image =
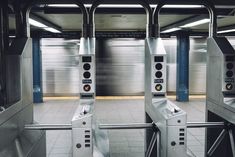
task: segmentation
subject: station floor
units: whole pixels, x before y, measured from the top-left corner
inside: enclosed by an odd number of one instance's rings
[[[96,101],[96,105],[95,109],[97,120],[101,123],[133,123],[144,122],[144,99],[141,97],[132,97],[131,99],[127,98],[119,98],[115,99],[109,98],[101,98]],[[42,104],[35,104],[34,111],[34,116],[36,121],[43,124],[65,124],[70,123],[74,112],[78,104],[79,100],[62,98],[63,99],[51,98],[46,98]],[[110,151],[111,157],[144,157],[144,130],[110,130],[108,131],[110,146]],[[71,131],[47,131],[47,157],[72,157],[71,152]],[[205,98],[191,98],[190,102],[182,103],[176,102],[178,106],[185,110],[188,115],[188,121],[193,122],[200,122],[205,121]],[[188,129],[187,134],[187,143],[188,151],[196,157],[204,157],[204,151],[205,129]],[[173,102],[175,98],[171,98]]]

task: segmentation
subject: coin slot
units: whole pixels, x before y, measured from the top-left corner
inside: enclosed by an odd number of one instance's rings
[[[90,147],[90,144],[85,144],[85,147]]]
[[[183,128],[179,129],[179,131],[184,132],[185,130],[186,129]]]
[[[182,137],[180,137],[179,140],[181,140],[181,141],[185,139]]]
[[[182,136],[186,135],[183,133],[178,134],[181,136]]]
[[[85,143],[90,143],[90,140],[85,140]]]
[[[85,135],[85,138],[90,138],[90,135]]]

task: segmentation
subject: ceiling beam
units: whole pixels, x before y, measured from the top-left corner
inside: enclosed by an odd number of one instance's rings
[[[136,4],[136,1],[132,0],[105,0],[103,4]],[[235,7],[235,1],[233,0],[213,0],[213,3],[216,5],[222,5],[227,6],[225,5],[229,6],[234,5]],[[190,3],[190,2],[195,4],[196,0],[168,0],[169,2],[170,3],[174,3],[175,5],[176,1],[179,5],[180,4],[187,2]],[[90,4],[94,1],[92,0],[80,0],[85,4]],[[151,4],[156,4],[160,1],[158,0],[146,0]],[[21,3],[27,3],[33,0],[21,0]],[[56,0],[58,1],[56,2],[60,3],[62,3],[60,2],[64,0]],[[16,0],[14,0],[9,0],[9,2],[12,2]],[[66,0],[64,1],[65,3],[66,1]],[[49,1],[51,0],[47,0]],[[53,0],[55,1],[57,1],[55,0]]]
[[[218,28],[218,31],[228,30],[231,29],[235,29],[235,24],[230,25],[224,26]]]
[[[207,18],[209,18],[208,15],[194,15],[188,18],[186,18],[182,20],[178,21],[168,25],[161,28],[161,31],[169,30],[170,29],[179,27],[184,25],[190,23],[200,20]],[[188,28],[184,28],[186,29],[190,30]]]
[[[145,14],[145,10],[142,8],[97,8],[96,13],[97,14]],[[49,14],[81,14],[81,10],[77,8],[68,8],[62,7],[64,8],[46,7],[34,7],[32,10],[32,12],[38,12],[44,11],[44,13]],[[164,8],[161,10],[161,14],[172,14],[177,15],[194,14],[198,14],[200,13],[201,15],[206,14],[207,16],[208,12],[205,8],[190,8],[180,9],[168,8]],[[220,8],[222,9],[216,9],[218,15],[225,16],[223,15],[227,15],[234,9],[224,9]]]

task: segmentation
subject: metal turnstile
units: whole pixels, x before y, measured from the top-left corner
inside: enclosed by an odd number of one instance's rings
[[[16,38],[14,38],[9,46],[8,40],[9,36],[8,31],[8,1],[0,1],[0,9],[5,9],[5,15],[1,15],[4,11],[0,10],[0,16],[5,17],[5,20],[1,19],[0,26],[1,35],[4,35],[4,42],[1,42],[0,44],[4,44],[4,49],[1,49],[1,66],[0,72],[1,74],[1,93],[0,100],[1,98],[0,111],[0,157],[42,157],[46,156],[46,146],[45,131],[37,130],[25,130],[24,128],[25,124],[29,124],[34,123],[33,116],[33,104],[32,95],[33,91],[32,72],[32,39],[22,32],[25,32],[20,28],[23,24],[18,22],[23,19],[18,19],[19,12],[14,10],[18,20],[16,20]],[[3,45],[0,45],[0,48],[2,48]],[[3,21],[7,23],[1,23]]]
[[[80,100],[77,108],[71,121],[71,124],[28,124],[24,125],[24,129],[28,131],[47,130],[68,130],[72,131],[72,157],[109,157],[109,148],[107,134],[103,131],[98,130],[95,124],[94,112],[95,96],[95,38],[90,38],[88,18],[88,13],[85,7],[82,2],[70,0],[68,3],[71,2],[71,4],[75,3],[81,10],[83,15],[82,38],[80,39],[79,60],[79,80]],[[26,7],[27,11],[26,19],[28,17],[29,11],[35,3],[31,3]],[[26,28],[29,32],[29,25],[26,21]],[[49,3],[58,3],[58,1],[53,1],[53,0]],[[41,1],[41,5],[47,2]],[[40,157],[47,156],[46,155],[40,155]],[[46,146],[46,144],[43,145]]]
[[[169,102],[165,97],[165,80],[164,76],[166,73],[165,68],[159,68],[159,61],[164,66],[164,53],[165,55],[164,47],[161,41],[160,36],[159,14],[161,9],[166,3],[166,1],[160,1],[155,9],[154,14],[155,34],[156,39],[152,41],[150,39],[145,42],[147,42],[145,51],[146,58],[145,62],[146,66],[145,73],[146,71],[145,82],[145,95],[146,123],[152,122],[156,125],[160,134],[160,146],[155,145],[151,157],[156,156],[164,157],[183,156],[188,156],[186,144],[186,128],[190,127],[190,123],[187,123],[186,113],[180,109],[177,108],[177,106]],[[197,3],[203,5],[209,10],[210,18],[209,37],[214,37],[216,34],[216,18],[214,5],[207,1],[201,1]],[[211,145],[206,153],[209,157],[218,148],[217,146],[220,140],[223,136],[223,132],[222,132],[216,141]],[[223,122],[219,125],[218,121],[222,121],[216,118],[215,122],[215,126],[211,126],[209,122],[204,127],[209,128],[215,130],[222,129],[226,127]],[[146,142],[147,146],[150,145],[155,134],[154,131],[146,131]],[[208,82],[214,82],[210,80],[212,79],[218,81],[215,76],[215,75],[209,79]],[[216,89],[211,90],[207,85],[207,91],[209,90],[213,93],[218,90]],[[178,3],[169,0],[169,4],[176,4]],[[210,71],[214,73],[219,71],[215,69]],[[191,2],[181,2],[181,4],[188,4]],[[213,54],[216,54],[213,48],[211,48]],[[211,62],[215,63],[214,56]],[[230,140],[232,135],[230,130]],[[218,98],[219,94],[214,96]],[[193,126],[196,127],[202,127],[204,126]],[[216,67],[213,65],[211,66],[214,68]],[[161,71],[163,74],[159,75]],[[162,60],[159,56],[161,56]]]
[[[143,5],[148,14],[148,22],[146,31],[145,50],[145,100],[146,124],[140,124],[100,125],[99,129],[146,129],[146,143],[145,147],[146,153],[146,157],[188,157],[187,150],[186,128],[192,128],[203,127],[208,128],[207,135],[207,156],[214,156],[219,149],[219,155],[235,156],[234,145],[233,128],[234,120],[234,102],[233,98],[234,92],[234,82],[233,78],[234,68],[234,51],[225,38],[216,38],[216,18],[213,5],[204,1],[196,4],[202,4],[206,6],[210,14],[210,27],[208,43],[208,70],[207,99],[208,123],[188,123],[186,113],[166,98],[166,53],[160,35],[158,17],[160,10],[165,3],[160,1],[154,13],[154,22],[152,25],[152,12],[149,4],[143,0],[139,0],[139,4]],[[51,125],[26,125],[24,129],[31,130],[72,130],[73,152],[73,157],[81,156],[88,157],[98,156],[99,157],[109,157],[108,140],[106,134],[95,127],[94,109],[95,99],[95,42],[94,19],[94,14],[96,7],[104,0],[96,0],[91,7],[89,17],[89,26],[86,22],[84,26],[86,31],[81,39],[79,55],[80,88],[80,101],[77,109],[73,117],[71,124]],[[226,139],[229,140],[229,148]],[[220,146],[223,141],[224,145]],[[213,128],[217,128],[215,132]]]
[[[73,157],[77,157],[81,156],[88,157],[109,157],[109,141],[106,132],[98,130],[95,124],[96,120],[94,116],[95,94],[95,38],[81,38],[80,42],[79,59],[79,76],[80,80],[79,84],[80,98],[79,105],[73,117],[72,122],[72,137]]]
[[[80,2],[76,1],[76,4],[81,8],[83,15],[83,25],[82,38],[80,39],[79,60],[79,91],[80,101],[71,121],[71,124],[37,124],[25,125],[26,130],[72,130],[72,157],[109,157],[109,141],[107,137],[107,133],[103,130],[99,130],[96,124],[96,118],[94,117],[95,97],[96,86],[95,85],[95,68],[95,38],[90,36],[88,18],[88,13],[84,5]],[[71,0],[72,4],[75,1]]]
[[[214,128],[223,129],[225,126],[224,122],[203,122],[193,123],[187,122],[187,116],[185,112],[170,101],[166,97],[166,52],[162,41],[160,37],[160,28],[158,18],[160,10],[166,1],[160,1],[155,10],[154,15],[154,21],[153,26],[151,32],[154,33],[147,37],[145,41],[145,100],[146,124],[126,124],[100,125],[100,129],[146,129],[145,154],[146,157],[186,157],[191,155],[187,153],[187,128]],[[203,1],[196,4],[200,4],[205,5],[209,12],[211,20],[210,25],[210,36],[214,35],[215,28],[216,24],[214,10],[214,6],[207,2]],[[169,1],[169,4],[178,4],[173,1]],[[211,151],[217,148],[212,146],[210,149]],[[189,2],[185,2],[182,4],[189,4]]]
[[[145,42],[145,101],[146,123],[155,123],[157,127],[157,130],[146,130],[146,148],[150,146],[153,139],[157,131],[160,135],[160,139],[159,146],[155,144],[151,155],[149,153],[148,148],[146,151],[146,156],[150,156],[171,157],[176,156],[187,157],[186,136],[186,121],[187,119],[186,114],[183,110],[179,108],[173,103],[166,98],[166,52],[161,38],[148,38]]]
[[[209,37],[207,43],[207,97],[206,104],[207,122],[224,121],[228,126],[224,129],[216,129],[218,130],[207,129],[206,143],[208,152],[207,156],[219,157],[223,156],[230,157],[235,157],[235,145],[234,140],[235,126],[234,128],[235,120],[235,84],[234,80],[235,76],[235,51],[229,42],[225,37]],[[213,146],[214,150],[209,148]]]

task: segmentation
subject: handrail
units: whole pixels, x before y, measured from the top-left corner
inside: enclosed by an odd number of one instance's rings
[[[75,4],[80,8],[83,15],[83,22],[82,33],[82,37],[85,37],[85,39],[88,35],[88,12],[86,8],[83,3],[79,0],[59,0],[61,1],[56,0],[52,0],[48,1],[44,0],[33,0],[24,7],[23,18],[24,26],[26,29],[24,31],[25,36],[29,37],[30,35],[30,28],[28,20],[29,18],[29,14],[33,6],[37,4],[69,4],[67,3]]]
[[[215,8],[213,4],[208,0],[199,0],[201,1],[195,0],[176,0],[178,1],[172,0],[160,0],[160,1],[156,7],[153,14],[154,14],[153,17],[155,19],[153,19],[155,27],[155,32],[154,36],[156,37],[160,37],[160,30],[159,17],[160,11],[163,6],[167,4],[176,4],[187,5],[191,4],[200,5],[204,5],[207,9],[209,13],[210,17],[209,32],[209,37],[213,37],[217,35],[217,19]]]
[[[138,3],[139,4],[143,6],[146,12],[147,16],[147,20],[146,33],[146,37],[151,37],[153,35],[152,28],[153,28],[152,21],[152,10],[150,6],[147,2],[146,0],[136,0]],[[90,33],[90,37],[95,37],[95,27],[94,16],[96,8],[106,0],[95,0],[92,5],[89,12],[89,21]]]

